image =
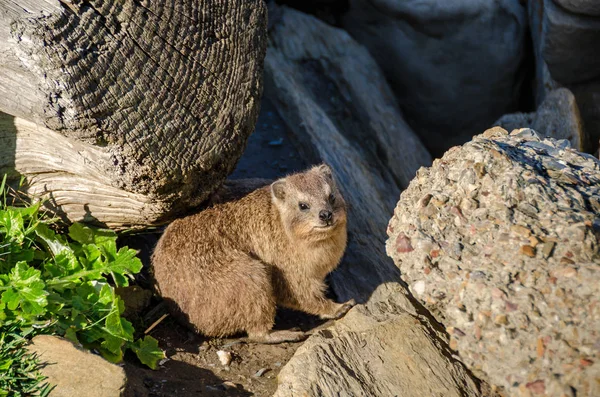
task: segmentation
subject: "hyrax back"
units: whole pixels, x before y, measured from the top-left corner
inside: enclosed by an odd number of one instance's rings
[[[338,304],[324,297],[324,277],[340,263],[346,244],[346,205],[333,180],[329,167],[322,165],[277,181],[269,186],[256,190],[239,200],[215,206],[197,214],[175,221],[168,226],[157,244],[152,258],[155,281],[159,292],[171,305],[174,314],[198,331],[208,336],[223,336],[245,331],[252,340],[270,343],[301,340],[303,333],[285,331],[271,332],[277,305],[304,311],[325,318],[337,318],[343,316],[355,302]]]

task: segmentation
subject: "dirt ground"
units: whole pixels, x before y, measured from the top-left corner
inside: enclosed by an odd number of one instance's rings
[[[134,355],[127,355],[124,366],[128,379],[126,396],[272,396],[277,386],[276,377],[282,367],[292,356],[301,343],[272,345],[246,344],[242,338],[220,339],[208,339],[190,332],[168,317],[149,333],[159,341],[167,356],[156,371],[139,364]],[[285,126],[272,105],[264,99],[255,132],[250,137],[246,151],[238,163],[235,171],[230,177],[234,179],[249,178],[262,178],[275,179],[308,166],[293,146]],[[275,329],[287,329],[298,327],[305,331],[328,325],[315,317],[294,311],[282,310],[277,313]],[[150,234],[125,238],[123,242],[133,248],[139,249],[142,260],[147,268],[151,251],[158,235]],[[232,352],[233,362],[227,367],[221,364],[217,355],[218,350]],[[158,315],[154,314],[149,321],[140,322],[136,329],[145,329]],[[158,305],[160,301],[154,298],[142,317]],[[142,277],[138,282],[144,288],[150,287]]]
[[[124,368],[128,379],[127,389],[125,395],[131,397],[136,396],[166,397],[174,396],[271,396],[277,388],[276,377],[282,367],[292,356],[301,343],[292,344],[264,345],[243,342],[243,338],[217,339],[208,339],[190,332],[168,317],[149,333],[158,340],[160,345],[165,351],[167,357],[157,370],[152,370],[138,363],[134,356],[127,356]],[[276,319],[276,329],[286,329],[298,327],[304,331],[310,331],[329,325],[315,317],[288,310],[279,312]],[[233,360],[228,367],[220,363],[217,353],[218,349],[232,353]]]

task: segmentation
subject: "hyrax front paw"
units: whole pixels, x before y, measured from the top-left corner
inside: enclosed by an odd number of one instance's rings
[[[331,313],[324,314],[320,315],[321,320],[322,319],[338,319],[344,316],[352,307],[356,305],[356,303],[354,299],[352,299],[344,303],[340,304],[339,304],[334,307],[335,310]]]

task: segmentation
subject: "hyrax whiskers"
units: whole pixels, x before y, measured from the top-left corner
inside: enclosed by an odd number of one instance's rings
[[[324,278],[339,264],[346,246],[346,204],[335,184],[329,166],[321,165],[276,181],[270,185],[256,190],[239,200],[217,205],[199,213],[173,222],[167,228],[158,242],[152,257],[154,276],[158,292],[171,304],[174,314],[197,331],[208,336],[223,336],[246,331],[249,340],[266,343],[304,340],[303,332],[272,331],[277,305],[303,311],[327,319],[340,318],[355,304],[353,300],[340,304],[326,298]]]

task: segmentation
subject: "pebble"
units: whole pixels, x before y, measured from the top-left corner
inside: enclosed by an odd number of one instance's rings
[[[536,252],[535,248],[530,245],[524,245],[520,247],[520,253],[522,254],[533,258],[536,254]]]
[[[258,378],[260,377],[270,369],[267,368],[260,368],[253,376],[253,377]]]
[[[218,356],[220,363],[224,366],[229,366],[232,360],[232,356],[231,352],[222,350],[218,350],[216,353]]]

